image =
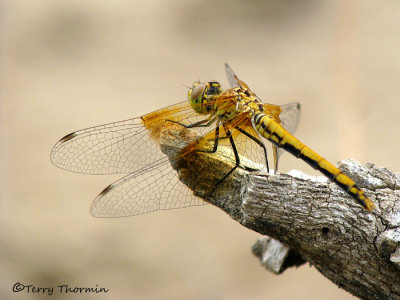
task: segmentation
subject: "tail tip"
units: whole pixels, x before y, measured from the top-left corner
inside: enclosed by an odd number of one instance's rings
[[[364,201],[364,203],[363,203],[365,208],[370,212],[372,212],[375,208],[375,206],[373,202],[368,198],[367,197]]]

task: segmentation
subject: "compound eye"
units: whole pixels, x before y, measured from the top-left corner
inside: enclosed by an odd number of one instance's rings
[[[203,96],[206,86],[206,84],[204,83],[200,83],[194,86],[193,87],[191,93],[191,99],[197,99]]]

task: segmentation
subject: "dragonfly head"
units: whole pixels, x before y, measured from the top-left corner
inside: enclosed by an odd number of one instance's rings
[[[222,88],[219,82],[214,81],[210,81],[205,83],[195,82],[189,90],[188,94],[188,98],[192,108],[196,112],[200,114],[208,114],[213,111],[215,111],[215,96],[216,96],[222,93]]]

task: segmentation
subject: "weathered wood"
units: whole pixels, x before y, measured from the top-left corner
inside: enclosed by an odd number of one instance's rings
[[[217,154],[197,152],[185,157],[177,154],[183,146],[195,140],[196,136],[179,126],[165,131],[162,138],[162,150],[169,156],[172,166],[178,171],[181,180],[199,196],[208,202],[219,207],[244,226],[276,240],[260,241],[253,247],[253,251],[267,268],[275,273],[280,273],[289,266],[302,264],[306,260],[338,286],[363,299],[400,299],[400,200],[400,175],[370,164],[363,165],[353,160],[339,162],[339,168],[356,181],[377,206],[372,214],[362,207],[336,185],[320,177],[306,176],[300,172],[288,174],[269,175],[263,170],[251,173],[243,168],[238,168],[211,193],[219,181],[232,167],[233,163],[223,147],[219,147]],[[244,166],[251,164],[244,158],[240,158]]]

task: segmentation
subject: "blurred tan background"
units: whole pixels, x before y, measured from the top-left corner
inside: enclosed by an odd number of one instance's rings
[[[4,1],[0,1],[0,127],[1,131],[0,288],[0,299],[42,299],[46,297],[24,291],[14,295],[11,290],[15,282],[45,287],[67,284],[72,287],[104,287],[111,290],[106,294],[85,294],[79,298],[99,299],[355,299],[335,286],[309,265],[290,270],[277,277],[261,268],[249,249],[259,235],[242,227],[217,208],[209,206],[154,213],[131,218],[113,219],[94,219],[89,213],[91,201],[107,185],[122,176],[90,176],[71,173],[55,168],[49,160],[49,153],[55,142],[66,134],[78,129],[137,116],[185,99],[188,85],[197,80],[218,79],[226,86],[223,64],[228,61],[233,68],[265,102],[280,104],[293,101],[302,102],[302,118],[297,134],[301,140],[333,162],[348,158],[388,167],[392,172],[400,169],[399,150],[400,72],[400,1],[377,1],[258,0],[204,1],[197,0],[98,1],[66,0]],[[294,168],[315,174],[306,164],[285,154],[281,161],[281,173]],[[54,294],[52,299],[70,299],[74,295]]]

